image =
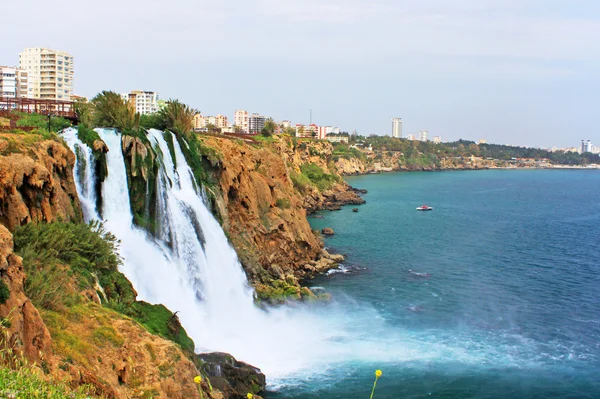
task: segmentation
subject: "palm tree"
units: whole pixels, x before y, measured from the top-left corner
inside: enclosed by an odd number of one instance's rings
[[[200,112],[177,100],[171,99],[166,102],[164,107],[159,110],[159,115],[165,127],[177,134],[186,135],[193,131],[194,125],[194,116]]]

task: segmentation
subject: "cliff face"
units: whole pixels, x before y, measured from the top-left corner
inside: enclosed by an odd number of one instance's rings
[[[12,230],[18,226],[33,222],[51,222],[57,219],[79,221],[83,218],[73,178],[73,168],[75,161],[75,156],[64,144],[51,140],[44,140],[32,134],[28,137],[11,134],[2,134],[0,138],[0,222]]]
[[[321,251],[321,242],[311,229],[306,218],[306,212],[303,207],[303,198],[296,192],[290,179],[288,168],[281,155],[269,149],[250,146],[226,139],[208,138],[205,144],[219,149],[222,154],[222,161],[219,173],[217,200],[223,220],[223,225],[236,249],[251,279],[265,282],[270,279],[284,279],[289,274],[295,274],[307,262],[318,257]]]
[[[0,225],[0,282],[5,288],[4,295],[0,295],[0,316],[3,320],[2,329],[5,333],[3,345],[5,349],[13,350],[18,353],[22,353],[30,361],[40,363],[47,357],[52,357],[51,336],[38,311],[24,293],[25,275],[23,269],[22,259],[13,253],[13,244],[12,235],[4,226]]]

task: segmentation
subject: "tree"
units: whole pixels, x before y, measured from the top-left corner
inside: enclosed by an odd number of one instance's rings
[[[289,126],[285,128],[284,127],[283,133],[290,136],[294,137],[296,132],[295,129],[293,127]]]
[[[135,131],[139,130],[140,124],[140,114],[136,112],[134,106],[125,100],[117,93],[110,91],[104,91],[94,97],[91,102],[94,108],[93,115],[94,126],[103,127],[110,127],[119,129],[123,131]]]
[[[193,131],[194,125],[194,116],[200,112],[177,100],[173,99],[169,99],[165,104],[165,106],[159,110],[158,114],[162,124],[167,129],[172,131],[177,134],[186,135]]]
[[[272,118],[268,118],[265,122],[264,126],[261,131],[261,134],[266,137],[269,137],[273,135],[276,128],[276,125]]]

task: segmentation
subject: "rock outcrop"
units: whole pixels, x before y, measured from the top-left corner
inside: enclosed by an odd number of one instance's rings
[[[51,140],[43,140],[31,143],[19,135],[6,134],[0,136],[0,149],[5,148],[0,153],[0,223],[12,230],[19,226],[32,222],[51,222],[58,219],[81,221],[83,217],[80,206],[73,177],[73,168],[75,161],[75,156],[63,143]]]
[[[246,363],[238,361],[232,356],[226,353],[215,352],[197,355],[202,361],[204,370],[210,380],[212,386],[222,391],[226,398],[245,398],[248,393],[255,395],[265,390],[266,384],[266,379],[264,374],[257,368]]]
[[[25,275],[21,258],[13,253],[13,240],[12,235],[4,226],[0,224],[0,285],[5,289],[0,289],[3,294],[0,297],[0,308],[1,328],[4,334],[0,340],[2,344],[1,350],[12,350],[17,357],[21,352],[30,362],[43,363],[52,357],[51,336],[38,311],[24,293]]]

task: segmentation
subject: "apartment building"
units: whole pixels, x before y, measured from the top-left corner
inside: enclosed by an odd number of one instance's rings
[[[46,48],[36,47],[34,48],[27,48],[19,54],[19,68],[27,73],[28,81],[28,97],[44,99],[65,100],[70,100],[73,92],[73,87],[74,71],[73,66],[74,60],[73,56],[63,51],[55,50]]]
[[[256,133],[260,133],[263,128],[264,128],[267,118],[264,116],[260,115],[256,113],[253,113],[249,118],[248,120],[249,132],[254,134]]]
[[[215,118],[215,122],[214,124],[217,128],[222,129],[227,128],[228,124],[228,119],[226,116],[219,114],[217,114]]]
[[[318,137],[319,133],[319,128],[316,124],[312,124],[308,125],[297,124],[296,127],[296,137],[305,138],[314,138]]]
[[[434,136],[433,141],[436,144],[440,144],[442,140],[441,141],[441,136]]]
[[[247,111],[243,110],[236,110],[234,114],[234,125],[238,127],[243,133],[247,133],[250,131],[249,126],[249,114]]]
[[[29,98],[29,91],[28,76],[27,72],[16,67],[0,66],[0,97],[9,98]]]
[[[135,107],[137,113],[145,115],[152,114],[158,112],[159,109],[158,100],[159,102],[158,93],[151,91],[134,90],[128,93],[121,95],[123,99],[127,101]]]
[[[419,132],[419,141],[428,141],[428,132],[427,130],[423,130]]]

